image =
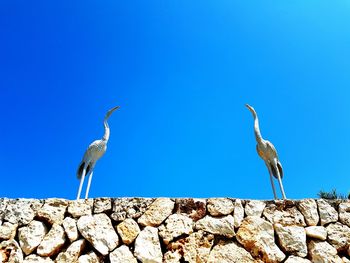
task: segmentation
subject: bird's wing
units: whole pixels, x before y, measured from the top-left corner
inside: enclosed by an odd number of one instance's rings
[[[280,161],[277,162],[277,167],[279,171],[281,179],[282,177],[283,179],[283,169]]]

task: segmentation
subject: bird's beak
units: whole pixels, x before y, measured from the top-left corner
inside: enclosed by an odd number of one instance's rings
[[[108,111],[106,115],[106,118],[109,118],[112,113],[116,110],[120,108],[120,106],[117,106],[113,108]]]
[[[255,111],[253,107],[252,107],[248,104],[244,105],[249,109],[249,111],[253,113],[254,115],[255,113]]]

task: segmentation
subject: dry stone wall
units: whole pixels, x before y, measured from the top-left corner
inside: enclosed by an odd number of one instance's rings
[[[276,262],[295,263],[318,262],[350,262],[350,200],[338,200],[330,201],[319,199],[265,201],[224,198],[197,199],[145,198],[102,198],[73,201],[61,199],[36,200],[32,199],[10,199],[2,198],[0,202],[0,262],[23,263],[77,262],[82,263],[102,262],[121,263],[184,263],[227,263]]]

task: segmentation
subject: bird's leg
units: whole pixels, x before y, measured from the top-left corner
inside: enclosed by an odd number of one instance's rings
[[[88,199],[88,195],[90,187],[93,174],[93,169],[90,173],[87,186],[86,190],[85,199]]]
[[[286,198],[282,182],[279,170],[277,166],[277,162],[274,162],[274,167],[276,171],[278,180],[282,194],[283,199],[285,200]]]
[[[84,165],[84,167],[81,178],[80,179],[80,183],[78,192],[77,196],[77,200],[80,199],[80,196],[84,180],[85,178],[86,168]]]
[[[266,163],[265,163],[267,167],[269,172],[270,180],[274,196],[275,201],[277,198],[278,200],[276,192],[274,185],[273,179],[272,172],[270,165],[267,161]]]

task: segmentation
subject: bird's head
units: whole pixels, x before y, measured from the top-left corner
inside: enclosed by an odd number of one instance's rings
[[[117,106],[109,110],[106,114],[105,119],[108,119],[114,111],[120,108],[120,106]]]
[[[253,115],[255,117],[256,117],[256,113],[253,107],[248,104],[245,105]]]

